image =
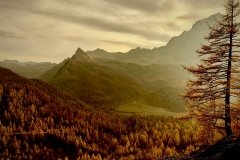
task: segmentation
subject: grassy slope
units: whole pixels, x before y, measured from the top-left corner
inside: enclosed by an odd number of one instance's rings
[[[143,103],[140,105],[145,105],[159,108],[163,108],[169,111],[176,112],[181,112],[185,111],[185,104],[183,100],[180,95],[184,93],[184,85],[186,80],[187,75],[179,65],[154,64],[150,65],[142,65],[129,63],[125,63],[110,61],[99,60],[103,66],[107,66],[105,67],[111,68],[131,77],[141,84],[146,88],[147,92],[142,93],[141,96],[136,97],[131,100],[127,101],[123,104],[135,109],[134,112],[138,112],[139,108],[140,108],[139,103]],[[132,102],[137,100],[138,104],[132,103]]]
[[[176,112],[180,112],[184,111],[185,105],[179,94],[182,94],[184,90],[183,87],[186,77],[182,69],[177,65],[162,65],[158,64],[148,65],[143,65],[128,63],[124,63],[99,59],[87,59],[86,56],[78,55],[78,57],[67,59],[44,74],[41,78],[46,81],[62,89],[79,98],[85,102],[92,105],[106,109],[110,108],[112,109],[122,105],[131,106],[132,109],[135,108],[135,112],[139,112],[139,106],[131,102],[136,101],[142,105],[144,105],[152,107],[163,108],[168,111]],[[150,108],[146,109],[150,111]]]
[[[127,76],[123,75],[119,73],[114,70],[109,69],[94,62],[90,61],[80,61],[72,59],[68,59],[62,66],[54,68],[52,71],[49,71],[49,75],[54,74],[52,77],[45,75],[41,78],[56,86],[79,98],[85,102],[92,105],[97,106],[104,106],[117,103],[124,100],[129,99],[135,96],[144,91],[143,87],[136,82],[131,78]],[[48,79],[46,78],[51,77]]]

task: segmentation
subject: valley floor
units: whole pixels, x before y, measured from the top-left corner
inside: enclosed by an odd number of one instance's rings
[[[178,117],[184,116],[188,113],[184,112],[172,112],[167,110],[163,108],[160,108],[151,106],[139,101],[133,101],[127,104],[124,104],[115,108],[115,111],[123,113],[136,114],[143,115],[147,115],[164,116],[172,116],[177,118]]]

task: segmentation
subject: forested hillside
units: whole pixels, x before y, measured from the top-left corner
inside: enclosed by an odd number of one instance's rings
[[[89,58],[87,54],[86,55],[79,47],[74,55],[69,59],[59,65],[59,67],[55,67],[49,71],[40,78],[61,89],[66,91],[74,96],[87,103],[96,106],[104,106],[116,103],[136,96],[143,92],[144,88],[132,79],[131,77],[123,75],[120,73],[100,65],[95,61]]]
[[[185,105],[183,101],[179,96],[180,93],[183,93],[184,83],[186,79],[186,74],[178,74],[183,72],[183,69],[177,65],[163,65],[159,64],[145,65],[130,63],[125,63],[100,59],[91,58],[82,50],[79,47],[71,58],[65,60],[51,69],[41,76],[41,79],[67,92],[85,102],[98,108],[118,110],[117,107],[123,105],[130,105],[134,101],[138,101],[144,105],[148,105],[152,107],[163,108],[172,112],[181,112],[185,111]],[[134,106],[134,111],[138,111],[138,106]]]
[[[240,160],[240,18],[240,0],[181,0],[86,0],[32,0],[0,0],[0,156],[0,160],[180,160]]]
[[[67,157],[70,159],[101,159],[105,158],[110,159],[116,158],[131,159],[155,159],[162,156],[169,156],[187,154],[196,149],[207,140],[212,142],[221,137],[221,135],[215,134],[213,139],[204,136],[210,136],[211,132],[205,132],[202,135],[202,127],[199,128],[194,121],[187,121],[170,118],[166,118],[142,116],[128,116],[115,113],[110,114],[94,109],[75,98],[54,88],[47,84],[38,80],[28,80],[19,76],[8,70],[0,68],[0,102],[1,106],[0,125],[0,131],[1,137],[0,144],[0,155],[2,158],[19,159],[55,159],[59,158],[63,159]]]

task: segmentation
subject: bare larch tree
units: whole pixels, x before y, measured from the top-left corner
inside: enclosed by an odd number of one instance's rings
[[[206,42],[197,52],[201,60],[200,64],[192,67],[185,67],[188,71],[194,75],[194,78],[188,81],[187,86],[187,91],[184,97],[189,106],[190,115],[198,120],[198,121],[207,126],[224,130],[227,136],[233,135],[232,126],[231,128],[233,116],[231,112],[233,112],[233,97],[238,95],[239,87],[234,84],[238,84],[240,56],[240,41],[239,36],[240,30],[240,26],[236,19],[240,13],[238,0],[229,0],[225,2],[225,7],[226,13],[218,21],[217,19],[215,25],[209,27],[210,31],[209,35],[205,37]]]

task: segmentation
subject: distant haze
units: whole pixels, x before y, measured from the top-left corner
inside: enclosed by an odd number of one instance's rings
[[[112,52],[125,52],[135,47],[150,48],[159,47],[165,45],[172,37],[180,34],[184,31],[189,29],[197,20],[202,19],[219,12],[223,12],[223,6],[224,0],[86,0],[88,1],[80,0],[0,0],[0,60],[7,59],[16,59],[22,61],[42,61],[61,62],[65,57],[70,57],[77,47],[81,47],[85,50],[92,50],[99,48]]]

